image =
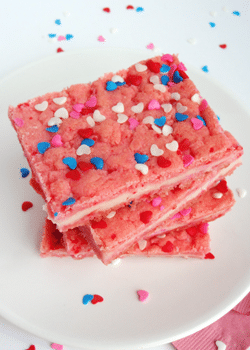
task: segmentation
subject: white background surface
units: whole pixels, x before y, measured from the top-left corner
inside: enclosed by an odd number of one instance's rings
[[[0,79],[17,68],[50,55],[61,55],[55,51],[60,46],[65,52],[87,47],[122,47],[143,49],[147,52],[146,45],[152,42],[162,53],[179,53],[181,61],[191,63],[200,70],[203,65],[208,65],[210,75],[232,90],[246,105],[250,108],[249,91],[250,71],[249,67],[250,50],[249,52],[250,6],[249,1],[201,1],[195,0],[187,2],[179,1],[170,2],[165,0],[145,1],[92,1],[68,1],[64,0],[56,1],[9,1],[1,4],[0,19]],[[50,348],[50,343],[33,336],[19,329],[0,318],[0,350],[23,350],[34,344],[37,350],[45,350]],[[53,42],[47,38],[49,33],[60,35],[72,34],[74,38],[69,41]],[[142,6],[145,10],[139,13],[134,10],[126,10],[126,6],[131,4],[135,7]],[[153,349],[162,350],[173,349],[170,345],[165,345]],[[105,44],[96,40],[99,34],[106,38]],[[106,13],[101,10],[105,7],[109,7],[112,12]],[[197,43],[193,45],[189,43],[187,39],[196,39]],[[55,19],[61,19],[61,26],[55,24]],[[241,16],[232,15],[232,11],[239,11]],[[219,47],[220,44],[227,44],[225,51]],[[209,22],[217,23],[214,29],[210,27]],[[117,33],[111,33],[111,28],[117,28]],[[216,16],[210,15],[211,11],[215,11]],[[67,11],[70,15],[66,17],[63,13]]]

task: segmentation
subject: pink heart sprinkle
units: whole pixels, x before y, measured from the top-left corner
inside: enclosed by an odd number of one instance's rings
[[[162,61],[165,62],[163,61],[168,61],[173,62],[173,56],[169,54],[164,54],[161,58]]]
[[[173,82],[168,82],[167,86],[168,85],[170,87],[174,86],[176,84]]]
[[[51,142],[52,146],[57,147],[59,147],[63,145],[61,138],[61,135],[57,134],[52,138]]]
[[[173,77],[173,75],[177,68],[177,66],[178,65],[174,64],[170,66],[170,69],[168,73],[168,76],[171,80]]]
[[[187,216],[192,210],[191,206],[190,208],[181,210],[180,213],[182,216]]]
[[[139,301],[144,302],[142,301],[146,301],[147,297],[148,299],[149,293],[147,291],[143,290],[138,290],[137,292],[139,300]]]
[[[209,225],[208,223],[203,223],[199,225],[199,231],[204,234],[207,234],[208,233],[208,229]]]
[[[183,156],[183,159],[184,167],[186,167],[190,165],[194,161],[194,157],[190,156],[192,155],[186,154]]]
[[[179,63],[177,68],[179,69],[177,70],[187,71],[187,69],[185,65],[181,62]]]
[[[17,126],[22,127],[24,125],[24,121],[20,118],[15,118],[14,121]]]
[[[77,112],[81,112],[82,108],[83,110],[84,104],[80,103],[77,104],[76,103],[73,107],[73,109]]]
[[[197,130],[201,129],[203,126],[203,121],[197,118],[191,118],[191,123],[192,121],[193,127],[196,131]]]
[[[161,202],[162,201],[161,197],[157,197],[153,199],[152,202],[152,206],[154,207],[158,206]]]
[[[97,98],[95,96],[91,96],[91,97],[85,104],[86,107],[95,107],[97,103]]]
[[[199,111],[201,112],[203,111],[207,108],[208,104],[208,103],[204,98],[199,106]]]
[[[151,43],[147,45],[146,48],[149,49],[153,50],[154,49],[154,45],[155,44]]]
[[[162,204],[160,207],[160,210],[164,210],[165,208]]]
[[[52,345],[51,343],[51,348],[55,350],[63,350],[63,346],[55,343],[53,343]]]
[[[180,212],[176,213],[171,219],[172,220],[181,218],[181,216]]]
[[[66,37],[62,36],[59,36],[58,39],[58,41],[61,41],[66,40]]]
[[[98,36],[98,41],[103,42],[107,41],[106,40],[103,36],[99,35],[101,36]]]
[[[148,110],[159,109],[161,108],[161,106],[159,102],[156,100],[154,99],[150,101],[148,106]]]
[[[73,119],[78,119],[80,117],[80,113],[73,111],[70,113],[70,117],[75,118]]]
[[[136,119],[132,118],[128,118],[130,119],[128,120],[130,125],[129,129],[130,127],[130,131],[131,130],[135,129],[139,124],[139,123]]]

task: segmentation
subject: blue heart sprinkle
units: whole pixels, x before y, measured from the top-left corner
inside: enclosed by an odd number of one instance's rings
[[[183,114],[179,113],[176,113],[175,116],[178,122],[179,121],[183,121],[187,119],[188,119],[188,115]]]
[[[95,141],[91,139],[87,138],[86,138],[82,140],[81,145],[85,144],[86,145],[90,147],[94,145],[95,143]]]
[[[45,129],[48,131],[54,133],[58,131],[59,129],[60,128],[56,125],[54,125]]]
[[[178,71],[175,71],[173,77],[173,81],[176,83],[181,83],[179,82],[183,81],[183,79],[180,75]]]
[[[216,26],[217,25],[213,22],[209,22],[209,24],[212,28]]]
[[[61,25],[61,20],[60,19],[56,19],[55,22],[55,24],[60,25]]]
[[[155,124],[160,127],[164,126],[164,125],[166,122],[166,118],[167,117],[163,116],[159,118],[157,118],[154,120],[154,124]]]
[[[240,16],[240,12],[238,11],[233,11],[232,14],[238,16]]]
[[[58,212],[55,212],[54,215],[56,218],[58,216]]]
[[[148,156],[143,154],[137,153],[136,154],[135,152],[134,157],[137,163],[142,164],[144,164],[149,158]]]
[[[69,40],[73,38],[73,35],[71,34],[66,34],[65,36],[66,40]]]
[[[220,118],[217,114],[217,118],[220,122]]]
[[[64,164],[69,166],[70,169],[74,170],[77,166],[77,162],[75,158],[71,157],[65,157],[67,158],[63,158],[63,162]]]
[[[86,294],[86,296],[85,294],[82,301],[84,305],[86,305],[93,300],[94,296],[90,294]]]
[[[25,178],[29,175],[30,171],[26,168],[21,168],[20,170],[22,178]]]
[[[136,10],[136,12],[140,12],[144,11],[144,8],[140,7],[137,7]]]
[[[117,89],[117,87],[116,83],[115,83],[112,81],[107,81],[106,86],[106,90],[109,91],[113,91]]]
[[[64,206],[71,205],[75,203],[76,201],[73,197],[69,197],[69,198],[61,204]]]
[[[122,86],[126,84],[126,82],[120,82],[118,81],[114,83],[118,86]]]
[[[167,75],[163,75],[162,77],[161,75],[161,81],[163,85],[167,85],[167,84],[169,81],[169,77]]]
[[[41,142],[37,144],[37,148],[39,152],[39,153],[44,154],[47,149],[50,148],[50,143],[48,142]]]
[[[96,169],[103,169],[104,163],[103,159],[99,157],[94,157],[90,159],[90,161],[94,166],[95,164]]]
[[[202,70],[207,73],[209,72],[208,67],[207,65],[206,65],[202,67]]]
[[[54,34],[50,33],[49,35],[48,33],[49,38],[53,38],[56,37],[56,34]]]
[[[203,122],[203,125],[206,126],[206,122],[205,121],[201,116],[197,115],[196,117]]]
[[[165,73],[169,72],[170,68],[171,67],[165,64],[162,64],[161,68],[160,69],[161,73]]]

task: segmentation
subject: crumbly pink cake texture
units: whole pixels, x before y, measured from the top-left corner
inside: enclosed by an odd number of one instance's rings
[[[218,118],[186,73],[186,68],[176,55],[163,55],[136,64],[115,74],[109,73],[91,84],[82,84],[74,85],[60,92],[49,93],[20,104],[16,107],[9,107],[9,117],[16,132],[35,179],[40,185],[45,197],[49,219],[55,223],[61,232],[84,224],[90,220],[101,218],[104,211],[121,207],[128,203],[158,192],[163,187],[166,191],[178,185],[184,185],[189,180],[218,167],[218,171],[229,165],[239,165],[243,150],[236,140],[220,126]]]

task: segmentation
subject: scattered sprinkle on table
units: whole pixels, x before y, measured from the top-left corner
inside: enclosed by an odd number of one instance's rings
[[[197,44],[197,39],[195,38],[190,38],[186,40],[188,41],[188,42],[193,45]]]
[[[213,28],[217,25],[213,22],[209,22],[209,25]]]
[[[33,207],[33,203],[29,201],[26,201],[22,203],[22,209],[23,211],[27,211],[29,209]]]
[[[115,33],[119,30],[116,28],[111,28],[110,31],[113,35]]]
[[[30,171],[26,168],[21,168],[20,170],[22,178],[25,178],[29,175]]]
[[[153,43],[149,43],[146,47],[148,49],[153,50],[154,48],[154,44]]]
[[[137,7],[136,10],[136,12],[143,12],[144,10],[144,8],[142,7]]]
[[[105,7],[104,9],[103,7],[103,11],[107,13],[111,12],[110,11],[110,8],[109,7]]]
[[[241,188],[237,188],[236,191],[238,195],[240,198],[244,198],[247,194],[247,191],[245,189]]]
[[[85,294],[83,297],[82,302],[85,305],[87,305],[90,301],[92,304],[96,304],[102,302],[104,300],[102,296],[95,294],[94,295],[90,294]]]
[[[51,343],[51,348],[55,350],[63,350],[63,346],[59,344],[55,343],[53,343],[52,345]]]
[[[66,34],[66,36],[65,37],[67,41],[68,41],[74,38],[75,37],[71,34]]]
[[[226,44],[222,44],[218,46],[221,48],[224,49],[228,48],[227,47],[227,45]]]
[[[65,17],[69,17],[70,16],[70,12],[68,11],[64,11],[63,13]]]
[[[27,349],[25,350],[36,350],[35,346],[33,345],[32,345]]]
[[[221,341],[217,341],[215,342],[218,350],[226,350],[226,344],[225,344]]]
[[[232,14],[236,16],[240,16],[242,14],[238,11],[233,11]]]
[[[129,10],[131,9],[133,9],[135,8],[131,5],[129,5],[125,8]]]
[[[209,72],[208,66],[206,65],[202,67],[202,70],[207,73]]]
[[[48,38],[55,38],[56,36],[56,34],[51,33],[47,35],[50,37]]]
[[[143,290],[138,290],[137,292],[138,298],[140,302],[144,302],[144,301],[148,300],[149,294],[147,291]]]
[[[97,40],[101,42],[105,42],[107,40],[101,35],[99,36],[98,36]]]
[[[61,25],[61,20],[60,19],[56,19],[55,22],[56,25]]]
[[[210,15],[214,17],[218,16],[217,15],[217,12],[215,11],[210,11]]]
[[[63,49],[59,47],[57,50],[57,53],[64,52],[64,50]]]

